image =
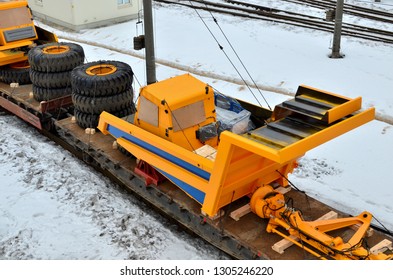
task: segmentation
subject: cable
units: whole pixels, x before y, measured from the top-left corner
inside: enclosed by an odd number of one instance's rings
[[[280,175],[281,176],[286,180],[287,180],[290,185],[295,189],[300,192],[304,194],[306,199],[309,210],[311,210],[311,205],[309,201],[309,198],[306,192],[302,190],[301,190],[293,183],[283,174],[278,170],[276,170]]]
[[[278,172],[280,175],[281,176],[286,180],[287,180],[290,185],[298,191],[302,193],[306,194],[306,192],[302,190],[301,190],[294,185],[287,177],[278,170],[275,171]]]
[[[383,224],[374,216],[372,217],[383,227],[387,234],[393,237],[393,233],[388,229],[383,225],[385,224]]]
[[[134,72],[134,77],[136,80],[139,86],[140,88],[141,86],[141,82],[140,84],[139,80],[135,74]]]
[[[218,40],[208,26],[196,8],[192,3],[192,1],[189,1],[190,4],[193,8],[196,13],[207,29],[211,35],[218,45],[219,48],[224,54],[239,76],[248,89],[255,99],[259,105],[261,108],[262,106],[261,104],[242,75],[234,64],[233,62],[225,51],[223,46],[220,44]],[[269,107],[270,111],[271,109],[271,108],[267,102],[266,102]]]
[[[216,24],[229,45],[241,64],[256,88],[261,96],[263,98],[269,109],[269,110],[273,110],[272,109],[268,102],[260,90],[255,81],[252,77],[248,70],[241,59],[223,30],[219,24],[217,20],[213,15],[211,11],[209,9],[209,12],[213,20]],[[202,1],[202,3],[204,3],[206,8],[208,8],[206,2],[203,0]]]
[[[303,238],[301,238],[300,234],[300,230],[298,230],[300,239],[300,243],[301,243],[304,254],[304,259],[307,260],[307,257],[306,252],[304,248],[304,245]],[[295,216],[294,220],[296,225],[297,230],[298,228],[298,226],[297,221]]]

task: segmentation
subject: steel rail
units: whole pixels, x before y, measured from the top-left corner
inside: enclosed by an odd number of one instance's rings
[[[291,12],[283,11],[275,9],[271,9],[272,12],[267,12],[266,9],[252,9],[231,5],[199,0],[180,1],[164,0],[155,0],[156,2],[179,5],[191,8],[226,14],[254,19],[269,21],[273,21],[277,23],[289,24],[295,26],[328,32],[332,33],[334,29],[334,25],[332,22],[328,22],[324,19]],[[375,41],[393,44],[393,32],[351,24],[344,24],[342,34],[348,36]]]
[[[350,4],[344,3],[344,7],[343,11],[347,14],[383,22],[393,23],[393,14],[388,12],[368,8]],[[336,2],[328,0],[324,0],[320,1],[316,0],[282,0],[284,1],[297,4],[310,6],[311,7],[323,9],[323,8],[330,9],[335,9],[336,5]],[[224,0],[228,3],[230,1]]]

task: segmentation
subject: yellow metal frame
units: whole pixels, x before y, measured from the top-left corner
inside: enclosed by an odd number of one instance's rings
[[[98,127],[102,132],[104,134],[109,134],[107,129],[109,124],[114,125],[118,130],[124,131],[136,138],[146,142],[160,150],[164,151],[176,158],[182,159],[191,165],[209,173],[211,173],[213,169],[213,162],[186,149],[151,133],[141,128],[116,117],[106,112],[103,112],[100,117],[100,121]],[[143,160],[156,167],[176,177],[180,180],[187,182],[194,186],[198,186],[197,188],[203,192],[208,192],[208,181],[203,179],[199,176],[185,169],[180,167],[174,163],[164,159],[158,155],[154,153],[142,148],[138,145],[131,142],[123,138],[118,138],[117,142],[136,157]]]
[[[56,35],[39,27],[35,26],[33,20],[28,24],[18,25],[0,29],[0,66],[7,65],[24,61],[27,61],[28,57],[26,52],[20,49],[23,47],[27,47],[34,46],[36,39],[44,40],[50,42],[57,42],[58,40]],[[27,39],[23,39],[16,41],[7,43],[3,32],[9,30],[20,28],[29,27],[33,27],[35,35],[31,38]],[[30,20],[32,17],[30,9],[28,7],[28,1],[11,1],[9,2],[0,2],[0,10],[2,11],[11,9],[18,8],[26,7],[30,16]]]
[[[105,134],[111,133],[123,147],[136,157],[152,165],[176,184],[180,184],[187,189],[192,189],[188,194],[202,204],[202,211],[210,216],[216,215],[219,209],[242,197],[250,195],[260,186],[275,183],[287,186],[286,176],[297,166],[297,159],[311,149],[359,126],[374,119],[375,112],[374,108],[361,111],[357,111],[360,107],[361,98],[351,99],[304,86],[299,87],[296,98],[300,99],[307,95],[307,103],[312,99],[319,104],[323,102],[324,107],[331,107],[322,119],[327,115],[326,120],[321,120],[324,124],[321,129],[280,148],[271,146],[258,141],[247,135],[238,135],[228,131],[221,132],[218,145],[212,145],[217,151],[215,159],[211,160],[197,154],[194,150],[204,145],[196,137],[195,132],[201,126],[215,121],[215,111],[213,90],[209,86],[188,74],[186,74],[147,86],[141,90],[141,97],[145,98],[160,110],[156,129],[139,119],[142,109],[139,102],[133,124],[127,122],[105,112],[101,114],[98,128]],[[174,110],[200,101],[204,101],[206,120],[201,123],[174,133],[171,115]],[[294,113],[288,110],[285,115]],[[195,149],[190,149],[190,142]],[[280,109],[287,110],[284,106]]]
[[[370,225],[372,214],[365,212],[356,217],[324,221],[307,222],[303,220],[299,212],[292,209],[288,209],[283,195],[275,191],[270,185],[277,183],[283,186],[287,185],[287,175],[297,167],[297,159],[313,148],[374,119],[375,112],[374,107],[360,112],[361,98],[352,99],[304,86],[300,86],[294,101],[278,105],[274,110],[272,119],[276,121],[242,136],[228,131],[221,132],[218,145],[212,145],[216,150],[215,157],[205,158],[175,137],[168,137],[171,124],[171,107],[175,109],[203,100],[206,108],[206,116],[214,112],[212,90],[196,79],[184,75],[176,79],[164,81],[142,89],[141,95],[152,103],[145,107],[154,106],[160,110],[159,120],[145,120],[158,125],[156,130],[141,122],[137,112],[133,124],[105,112],[101,114],[98,127],[104,134],[111,134],[116,138],[118,143],[136,157],[150,164],[181,188],[191,197],[200,203],[202,212],[212,217],[216,215],[221,208],[242,197],[249,196],[251,210],[260,217],[270,219],[266,230],[280,235],[321,259],[327,255],[331,258],[340,259],[388,259],[393,257],[385,254],[371,255],[362,246],[362,240]],[[340,237],[333,237],[327,233],[354,225],[359,227],[347,243]],[[197,149],[202,145],[194,134],[199,125],[177,133],[197,144]],[[186,90],[190,100],[185,96],[173,94],[167,99],[167,91],[181,92]],[[316,118],[318,123],[310,130],[305,129],[298,123],[303,123],[307,126],[312,126]],[[285,228],[290,235],[282,233],[277,227]],[[301,239],[300,243],[293,239],[290,234]],[[310,244],[313,248],[304,247],[303,242]],[[270,141],[283,142],[276,145]],[[159,131],[164,127],[165,135]],[[212,119],[205,122],[211,123]]]
[[[281,236],[317,257],[323,259],[326,257],[341,260],[361,259],[384,260],[393,258],[392,254],[389,255],[382,253],[373,254],[363,247],[363,239],[366,235],[370,227],[372,218],[372,214],[366,211],[355,217],[351,217],[327,220],[304,221],[299,211],[287,207],[285,200],[284,195],[276,191],[270,185],[263,185],[254,192],[250,201],[250,209],[261,218],[270,219],[266,231],[270,233],[275,233]],[[348,230],[349,226],[354,233],[346,242],[339,236],[332,236],[333,232],[340,230]],[[288,231],[288,236],[277,228],[279,227]],[[314,249],[304,246],[304,242],[310,244]],[[300,238],[300,243],[294,237]],[[324,253],[321,256],[320,252]]]
[[[9,50],[1,51],[0,49],[0,66],[8,65],[11,64],[19,62],[25,61],[28,59],[26,54],[22,51],[15,51]]]
[[[220,208],[244,196],[252,194],[258,186],[275,182],[286,185],[285,177],[296,167],[296,160],[308,150],[317,146],[373,119],[375,110],[371,108],[357,114],[321,131],[280,150],[274,149],[233,133],[226,131],[221,134],[215,161],[209,160],[197,154],[178,145],[153,134],[135,125],[129,123],[105,112],[101,114],[98,128],[105,134],[109,134],[108,125],[116,128],[143,142],[148,143],[158,149],[185,161],[189,164],[210,174],[209,178],[205,179],[154,153],[146,150],[124,138],[118,138],[117,142],[135,156],[164,171],[170,175],[205,193],[205,197],[202,206],[202,211],[210,216],[214,216]]]
[[[27,24],[17,26],[13,26],[5,28],[0,29],[0,45],[4,46],[8,46],[8,49],[13,48],[30,45],[34,40],[38,39],[38,37],[36,31],[35,32],[35,37],[30,38],[29,40],[25,40],[25,39],[19,41],[8,43],[6,41],[3,32],[5,31],[12,30],[18,28],[31,27],[35,28],[33,21],[31,19],[31,22]],[[6,10],[19,8],[26,7],[27,10],[30,15],[30,18],[32,18],[31,12],[29,8],[28,9],[28,5],[27,1],[12,1],[8,2],[0,3],[0,10]]]
[[[141,88],[140,93],[140,99],[144,98],[150,102],[157,106],[158,114],[158,125],[155,126],[144,121],[140,118],[141,106],[141,101],[137,105],[137,111],[134,118],[134,123],[145,130],[150,132],[191,151],[201,147],[205,144],[216,146],[218,142],[217,136],[213,139],[209,140],[205,143],[201,143],[195,136],[195,132],[199,127],[204,126],[216,121],[216,116],[214,102],[214,93],[212,88],[189,74],[185,74],[172,78]],[[178,131],[174,131],[175,123],[181,121],[173,117],[176,110],[187,107],[198,102],[203,103],[204,111],[204,120],[189,127],[183,127]],[[186,118],[193,118],[189,114]]]
[[[318,89],[308,86],[304,85],[300,85],[297,91],[295,98],[300,96],[309,98],[318,102],[323,98],[324,103],[330,104],[332,105],[332,109],[327,110],[325,114],[321,119],[328,124],[330,124],[355,112],[361,109],[361,105],[362,101],[361,96],[353,99],[331,92]]]

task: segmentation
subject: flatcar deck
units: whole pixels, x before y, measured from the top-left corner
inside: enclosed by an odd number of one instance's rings
[[[32,84],[11,86],[0,82],[0,106],[6,109],[40,130],[44,129],[49,129],[54,119],[62,118],[68,113],[68,109],[72,104],[72,100],[70,95],[47,101],[42,101],[40,102],[34,99],[32,91]]]

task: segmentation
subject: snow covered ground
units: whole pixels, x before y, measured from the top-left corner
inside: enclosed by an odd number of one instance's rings
[[[0,114],[0,259],[216,259],[225,258],[222,253],[199,239],[184,233],[171,223],[82,163],[13,116]],[[270,22],[241,19],[215,14],[218,21],[271,106],[275,105],[293,95],[300,83],[352,97],[362,96],[364,107],[376,106],[379,121],[374,121],[309,152],[301,159],[299,168],[289,179],[312,196],[354,216],[364,210],[371,211],[388,229],[393,230],[393,195],[388,175],[393,171],[393,70],[393,46],[350,38],[343,38],[341,44],[345,59],[329,59],[332,34],[307,30]],[[157,78],[160,80],[189,71],[221,92],[254,103],[258,103],[239,78],[193,10],[180,7],[155,4],[154,9],[156,35]],[[104,60],[121,60],[131,65],[141,85],[145,84],[143,52],[132,51],[132,38],[142,33],[142,27],[134,21],[77,33],[54,29],[62,40],[79,42],[84,47],[87,61]],[[208,13],[201,13],[221,44],[240,69],[239,64]],[[393,12],[393,0],[382,0],[382,7]],[[309,11],[306,6],[291,6],[297,12]],[[135,82],[134,87],[137,93],[140,85]],[[265,106],[263,99],[257,101]],[[249,79],[242,69],[243,76]]]
[[[0,144],[0,180],[1,184],[0,209],[0,259],[175,259],[180,257],[186,259],[215,259],[223,257],[219,251],[197,238],[193,238],[165,219],[158,215],[146,205],[139,201],[59,147],[13,116],[0,115]]]

